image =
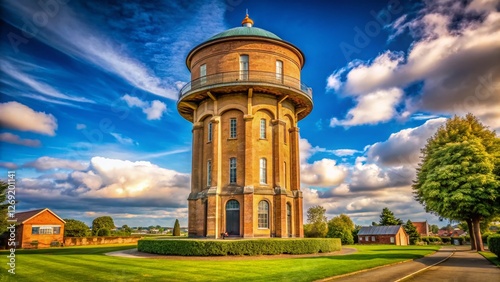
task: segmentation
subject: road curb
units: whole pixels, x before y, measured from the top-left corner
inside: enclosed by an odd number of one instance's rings
[[[415,272],[414,272],[399,279],[394,281],[395,282],[399,282],[404,281],[404,280],[409,278],[415,275],[432,267],[442,263],[449,259],[449,258],[455,254],[456,250],[456,247],[451,254],[449,256],[438,262],[428,266]]]

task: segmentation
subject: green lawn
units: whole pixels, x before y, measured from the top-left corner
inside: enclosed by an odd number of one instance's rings
[[[329,256],[306,258],[282,258],[257,260],[240,259],[236,256],[234,260],[187,260],[153,259],[136,259],[107,256],[103,253],[120,250],[129,249],[134,245],[100,246],[55,248],[36,250],[16,250],[16,275],[12,275],[7,272],[7,251],[0,252],[0,281],[150,281],[218,281],[222,280],[255,281],[309,281],[397,262],[421,257],[437,250],[440,246],[407,246],[401,247],[384,245],[364,246],[350,246],[358,249],[358,253],[342,256]]]
[[[491,262],[497,266],[500,267],[500,258],[497,257],[494,253],[487,251],[483,252],[478,252]]]

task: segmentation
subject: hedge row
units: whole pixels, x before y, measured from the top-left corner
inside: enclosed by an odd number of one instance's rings
[[[465,239],[464,237],[446,237],[428,236],[423,236],[425,237],[421,237],[421,241],[425,242],[428,244],[449,244],[454,242],[451,240],[459,240],[459,242],[462,246],[463,243],[464,245]]]
[[[266,239],[232,240],[199,240],[195,239],[177,240],[166,240],[144,239],[138,241],[138,250],[142,252],[169,255],[192,256],[215,256],[238,255],[266,255],[289,254],[302,254],[325,253],[341,250],[341,243],[339,238],[305,238],[303,239]]]
[[[488,248],[492,253],[496,254],[497,257],[500,258],[500,235],[490,235],[488,238],[487,243],[488,241]]]

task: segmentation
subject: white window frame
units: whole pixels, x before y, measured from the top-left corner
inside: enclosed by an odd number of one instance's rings
[[[394,237],[390,237],[390,240],[391,244],[395,243],[395,238]]]
[[[283,79],[283,61],[279,60],[276,60],[276,80],[282,81]]]
[[[369,241],[369,236],[365,236],[365,241]]]
[[[249,68],[249,56],[247,55],[240,55],[240,61],[239,59],[240,65],[240,80],[248,80]]]
[[[206,64],[204,64],[200,66],[200,82],[202,85],[206,83],[207,78],[206,77]]]
[[[267,125],[266,119],[261,119],[260,122],[260,139],[266,139],[267,135],[266,129]]]
[[[210,122],[208,124],[207,140],[208,142],[212,142],[213,134],[213,124],[214,123]]]
[[[230,184],[236,184],[237,182],[237,161],[235,157],[231,158],[230,157],[229,165],[229,169],[230,171],[229,176],[229,180]]]
[[[211,186],[212,170],[212,164],[211,160],[208,160],[207,163],[207,186]]]
[[[233,139],[237,138],[237,119],[235,118],[230,118],[230,134],[229,138]]]
[[[265,158],[261,158],[259,164],[260,162],[260,170],[259,168],[260,174],[260,183],[263,184],[267,184],[267,159]]]
[[[372,236],[372,242],[375,242],[375,236]]]
[[[269,204],[267,201],[263,200],[259,202],[258,207],[258,228],[261,229],[269,229]]]

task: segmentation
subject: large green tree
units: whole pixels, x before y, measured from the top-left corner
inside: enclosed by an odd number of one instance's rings
[[[338,216],[333,218],[328,221],[328,231],[326,237],[333,238],[340,238],[343,245],[344,244],[353,244],[354,242],[353,233],[355,226],[351,219],[345,214],[341,214]]]
[[[307,217],[308,217],[307,221],[308,223],[304,225],[304,236],[309,237],[324,238],[327,234],[328,230],[327,219],[325,215],[326,211],[325,207],[319,206],[310,207],[307,212]]]
[[[407,234],[409,235],[410,243],[412,245],[416,244],[420,239],[420,235],[416,227],[409,218],[404,226],[403,226]]]
[[[395,217],[394,213],[391,211],[386,207],[382,210],[380,217],[380,220],[379,225],[383,226],[396,225],[403,225],[403,221],[400,219]]]
[[[65,223],[64,230],[64,236],[67,237],[84,237],[89,236],[91,232],[90,231],[89,227],[83,222],[78,220],[72,219],[64,219]]]
[[[439,230],[439,229],[438,225],[437,225],[434,224],[430,226],[430,229],[433,234],[438,234]]]
[[[109,216],[102,216],[94,219],[92,223],[92,232],[94,235],[98,235],[99,230],[102,229],[106,229],[111,230],[115,229],[115,225],[113,219]]]
[[[475,248],[479,251],[484,250],[480,228],[480,222],[485,219],[491,218],[500,212],[500,139],[496,136],[495,132],[490,130],[478,121],[471,113],[464,117],[456,116],[448,120],[446,124],[440,127],[437,131],[428,141],[425,147],[421,150],[422,160],[417,169],[417,177],[413,184],[413,188],[416,199],[425,206],[426,210],[442,217],[457,220],[464,220],[470,223],[471,239],[475,244]]]
[[[180,236],[180,225],[178,220],[177,218],[174,224],[173,232],[173,236]]]

